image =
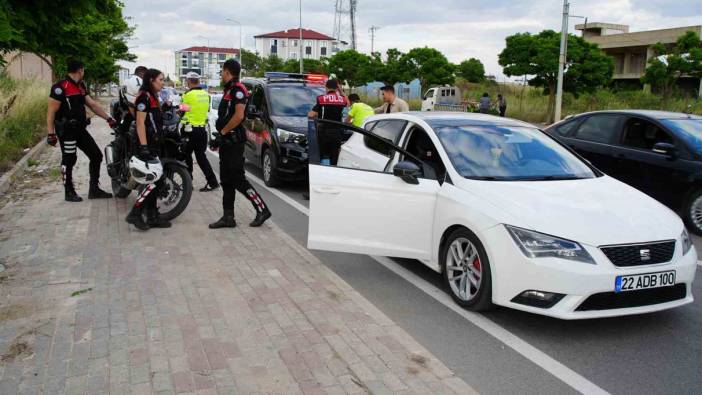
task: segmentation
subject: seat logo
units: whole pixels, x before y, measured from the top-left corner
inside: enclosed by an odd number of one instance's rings
[[[639,252],[641,261],[647,261],[651,259],[651,254],[650,249],[641,249]]]

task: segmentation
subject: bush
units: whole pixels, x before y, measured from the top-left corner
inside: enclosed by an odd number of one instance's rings
[[[22,157],[24,149],[31,147],[45,136],[48,87],[45,83],[35,80],[16,80],[0,73],[0,172],[4,172],[12,166],[16,161]]]

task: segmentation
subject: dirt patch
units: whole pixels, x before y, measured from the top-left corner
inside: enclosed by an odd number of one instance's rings
[[[416,363],[421,366],[425,367],[428,360],[425,356],[417,353],[412,353],[408,356],[411,361]]]
[[[18,357],[24,354],[31,354],[32,350],[28,344],[24,342],[20,342],[12,344],[9,348],[0,358],[1,362],[12,362]]]
[[[8,321],[26,317],[32,315],[33,309],[27,304],[12,304],[14,305],[4,306],[0,307],[0,322]]]

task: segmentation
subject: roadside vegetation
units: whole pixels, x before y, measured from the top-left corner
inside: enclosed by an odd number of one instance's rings
[[[6,172],[23,154],[25,149],[33,146],[45,136],[46,120],[46,105],[48,86],[44,83],[34,80],[17,80],[0,73],[0,173]]]

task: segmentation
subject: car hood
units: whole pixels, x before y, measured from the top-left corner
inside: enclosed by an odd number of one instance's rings
[[[270,116],[271,120],[274,122],[277,127],[285,129],[292,132],[301,133],[307,134],[308,128],[308,119],[306,116],[302,117],[284,116]]]
[[[497,221],[525,228],[594,246],[654,241],[678,238],[683,228],[682,222],[676,214],[652,198],[637,190],[608,176],[590,179],[551,181],[516,181],[512,182],[461,180],[465,190],[492,204],[498,212],[503,211],[505,215]]]

